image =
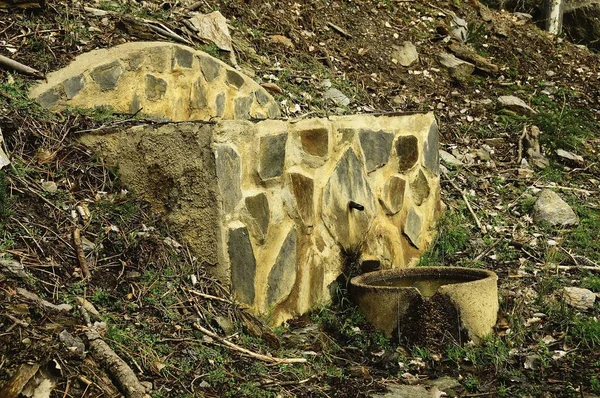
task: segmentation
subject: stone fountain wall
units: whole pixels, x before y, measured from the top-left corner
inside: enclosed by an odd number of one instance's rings
[[[199,262],[231,286],[237,300],[276,323],[305,312],[330,298],[333,283],[343,271],[344,256],[359,254],[361,260],[377,260],[383,268],[405,267],[415,263],[431,241],[430,228],[440,212],[438,129],[433,114],[364,115],[297,120],[274,120],[280,113],[276,102],[260,85],[220,61],[194,49],[170,43],[136,42],[83,54],[65,68],[50,74],[47,82],[33,88],[29,95],[48,109],[59,110],[67,106],[91,107],[110,106],[118,112],[143,114],[185,123],[147,125],[82,137],[82,142],[99,150],[109,163],[118,165],[122,180],[161,213],[181,239],[190,246]]]
[[[405,267],[414,263],[431,241],[430,229],[440,211],[438,131],[434,115],[429,113],[391,116],[363,115],[300,120],[222,121],[215,123],[184,123],[159,126],[140,126],[108,134],[85,136],[82,142],[97,147],[111,161],[119,164],[123,180],[166,214],[173,227],[192,248],[198,257],[222,279],[230,283],[237,300],[276,323],[305,312],[330,298],[330,287],[342,271],[344,251],[359,251],[363,260],[378,260],[383,268]],[[365,207],[362,211],[348,207],[351,200]]]

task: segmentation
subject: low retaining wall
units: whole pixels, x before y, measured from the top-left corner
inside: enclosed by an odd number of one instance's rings
[[[330,299],[330,286],[342,272],[344,253],[358,253],[362,260],[379,260],[383,268],[405,267],[416,261],[431,241],[430,227],[440,212],[438,130],[434,115],[429,113],[391,116],[357,115],[324,119],[247,121],[221,121],[217,123],[184,123],[155,126],[140,126],[110,134],[85,136],[82,141],[104,153],[108,161],[119,164],[123,180],[165,214],[173,227],[192,248],[197,256],[223,280],[229,282],[237,299],[276,323],[307,311],[319,303]],[[362,210],[349,206],[350,201],[355,202]]]

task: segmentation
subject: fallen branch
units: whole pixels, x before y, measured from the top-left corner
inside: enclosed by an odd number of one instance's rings
[[[548,268],[554,268],[554,269],[570,271],[575,270],[585,270],[600,273],[600,267],[588,266],[579,265],[575,266],[552,266]]]
[[[234,304],[232,301],[219,297],[203,293],[195,290],[187,289],[187,291],[197,296],[212,300],[218,301],[229,304],[233,305]]]
[[[81,236],[81,232],[79,228],[75,228],[73,232],[73,239],[76,251],[78,262],[84,277],[83,279],[90,279],[91,276],[83,248]]]
[[[218,341],[229,348],[247,355],[253,358],[261,360],[267,362],[271,362],[279,364],[301,363],[305,363],[307,362],[306,358],[279,358],[265,355],[254,352],[239,346],[221,337],[215,333],[207,329],[196,323],[193,323],[193,327],[201,332],[214,339]]]
[[[11,59],[7,57],[0,55],[0,65],[7,69],[16,71],[26,75],[35,77],[39,79],[44,79],[45,77],[43,73],[33,68],[27,66]]]
[[[342,35],[343,36],[349,38],[353,38],[353,36],[340,27],[330,22],[328,22],[327,25],[335,31]]]
[[[462,190],[444,173],[445,174],[442,174],[447,181],[460,193],[468,209],[473,217],[478,228],[479,229],[481,230],[482,228],[481,222],[472,208],[464,191]]]

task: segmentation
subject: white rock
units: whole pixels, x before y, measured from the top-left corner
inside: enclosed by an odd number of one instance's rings
[[[49,193],[56,193],[58,189],[57,190],[57,185],[55,182],[51,181],[45,181],[41,183],[41,186],[43,190]]]
[[[562,158],[572,162],[578,165],[582,165],[584,164],[584,160],[582,156],[573,153],[562,149],[557,149],[555,152],[558,156]]]
[[[6,154],[3,150],[3,143],[4,141],[1,129],[0,131],[0,169],[10,164],[10,160]]]
[[[498,101],[502,107],[508,108],[515,111],[525,113],[531,113],[536,114],[537,112],[529,106],[521,99],[515,96],[499,96]]]
[[[453,155],[443,150],[439,150],[440,157],[441,161],[449,167],[452,168],[459,167],[463,165],[464,164]]]
[[[576,287],[563,287],[563,296],[566,302],[570,305],[576,308],[581,309],[589,309],[593,307],[596,299],[596,295],[588,289]]]
[[[536,223],[541,223],[545,222],[555,226],[574,226],[579,224],[579,219],[570,206],[556,193],[548,189],[543,189],[534,205],[534,212],[533,216]]]
[[[332,100],[335,104],[343,106],[348,106],[350,103],[350,99],[344,94],[339,90],[335,88],[331,88],[324,92],[324,98]]]
[[[394,46],[394,51],[392,51],[392,58],[398,62],[401,66],[407,67],[417,61],[419,57],[416,48],[412,42],[408,41],[404,41],[401,46]]]

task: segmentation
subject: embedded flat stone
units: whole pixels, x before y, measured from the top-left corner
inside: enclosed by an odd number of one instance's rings
[[[439,135],[438,126],[435,120],[430,127],[426,142],[425,142],[423,151],[424,163],[425,167],[435,174],[439,175],[440,170]]]
[[[218,78],[221,72],[221,65],[215,60],[208,56],[204,56],[199,58],[199,60],[202,72],[205,78],[209,82],[211,82]]]
[[[328,154],[329,132],[327,128],[317,128],[313,129],[299,131],[298,133],[300,137],[303,150],[307,153],[316,156],[323,157]]]
[[[133,96],[129,109],[129,113],[132,114],[136,114],[141,108],[141,106],[139,98],[137,94],[137,93]]]
[[[383,187],[380,201],[388,215],[393,215],[398,213],[402,208],[404,200],[406,182],[401,176],[394,175],[388,179]]]
[[[288,233],[281,247],[274,265],[269,274],[267,292],[267,305],[269,308],[282,301],[289,295],[295,283],[297,272],[297,259],[296,255],[297,249],[297,234],[294,227]]]
[[[259,168],[259,175],[264,180],[281,176],[283,172],[285,160],[285,148],[288,136],[289,135],[286,133],[260,137]]]
[[[352,149],[348,148],[335,167],[323,191],[323,221],[335,240],[346,249],[354,247],[363,240],[375,215],[375,199],[367,180],[366,173],[359,159]],[[349,208],[349,201],[353,201],[365,207],[363,211]]]
[[[145,83],[145,89],[146,97],[150,100],[156,101],[164,97],[167,89],[167,81],[161,79],[147,73]]]
[[[253,97],[241,97],[235,99],[234,104],[234,119],[250,119],[250,111],[253,101]]]
[[[248,211],[257,223],[262,238],[267,235],[267,230],[269,225],[270,217],[270,212],[268,199],[266,193],[260,193],[253,196],[249,196],[245,198],[245,204]]]
[[[241,186],[241,160],[237,152],[231,147],[227,145],[222,145],[217,147],[215,155],[217,177],[223,205],[223,210],[226,214],[234,211],[242,197]]]
[[[216,116],[218,117],[222,117],[224,113],[225,107],[225,96],[223,93],[219,93],[216,98],[215,103],[216,110],[217,114]]]
[[[67,99],[71,99],[77,95],[84,87],[84,80],[83,75],[79,75],[71,78],[67,79],[63,82],[63,86],[65,94]]]
[[[122,75],[123,71],[119,62],[116,60],[108,64],[97,67],[90,72],[90,75],[102,91],[106,91],[115,89],[117,85],[119,79]]]
[[[313,205],[314,197],[314,181],[311,177],[298,173],[290,173],[291,190],[296,202],[296,207],[303,222],[307,225],[313,225],[314,203]]]
[[[423,223],[422,221],[422,217],[416,212],[414,208],[410,208],[408,212],[405,225],[403,230],[404,234],[408,237],[410,241],[415,247],[420,248],[420,240]]]
[[[244,85],[245,81],[242,75],[234,70],[227,70],[226,75],[226,79],[227,83],[239,89],[240,88]]]
[[[61,95],[60,91],[56,88],[52,88],[39,95],[36,100],[40,103],[41,106],[47,109],[51,108],[61,99]]]
[[[427,199],[430,193],[430,189],[429,184],[427,178],[424,173],[423,170],[419,170],[417,177],[411,182],[410,186],[412,193],[412,195],[416,205],[419,206]]]
[[[257,90],[256,92],[255,90],[255,97],[257,101],[260,105],[264,105],[268,103],[269,99],[270,99],[266,92],[261,90]]]
[[[192,68],[194,56],[195,55],[191,52],[182,48],[176,47],[173,57],[173,67],[178,66],[184,68],[188,68],[186,69]]]
[[[256,271],[256,261],[248,231],[249,230],[240,223],[229,229],[228,236],[228,252],[231,270],[231,283],[233,292],[237,299],[242,302],[250,305],[254,302],[255,292],[254,284]]]
[[[208,102],[207,99],[207,89],[206,84],[202,78],[198,77],[194,83],[192,89],[190,99],[190,104],[191,108],[196,109],[202,109],[206,107]]]
[[[376,131],[361,129],[359,135],[360,142],[365,158],[367,172],[370,172],[384,165],[388,162],[393,141],[394,135],[386,132],[382,130]]]
[[[408,170],[413,167],[416,163],[418,159],[419,155],[418,140],[415,136],[410,135],[406,136],[402,136],[398,137],[395,147],[399,162],[399,172],[404,172]]]
[[[281,116],[281,112],[279,108],[279,107],[275,101],[272,101],[269,106],[267,110],[267,114],[268,118],[276,118]]]

